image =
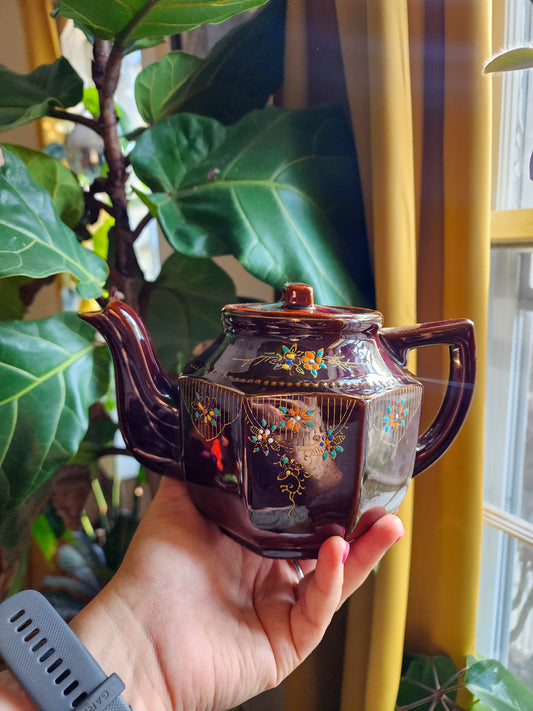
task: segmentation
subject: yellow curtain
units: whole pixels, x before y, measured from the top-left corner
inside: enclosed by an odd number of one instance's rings
[[[29,73],[42,64],[53,63],[61,54],[59,37],[56,21],[51,17],[51,13],[54,8],[54,0],[18,0],[26,41],[26,49],[28,60]],[[45,118],[37,122],[39,141],[41,147],[46,145],[55,139],[55,120]]]
[[[335,42],[339,43],[345,91],[336,97],[345,103],[353,127],[361,173],[366,217],[374,263],[377,305],[388,326],[461,317],[471,318],[476,324],[479,363],[478,386],[467,424],[448,453],[413,484],[400,512],[408,535],[387,554],[378,571],[351,599],[342,619],[345,629],[335,637],[344,647],[344,657],[333,659],[337,671],[331,670],[331,655],[320,649],[285,685],[285,707],[288,711],[338,709],[345,711],[390,711],[394,709],[403,651],[450,654],[459,665],[475,648],[475,630],[481,539],[484,359],[488,282],[490,191],[490,87],[481,70],[490,53],[491,3],[470,0],[289,0],[289,37],[298,37],[298,43],[287,45],[285,97],[288,106],[314,102],[311,89],[316,83],[310,64],[318,34],[334,25],[328,40],[329,52]],[[446,353],[419,352],[417,371],[425,384],[424,410],[427,425],[438,405],[442,393],[430,383],[446,379]],[[320,681],[331,683],[328,702]],[[307,37],[307,52],[303,49],[302,37]],[[313,29],[318,19],[322,30]]]

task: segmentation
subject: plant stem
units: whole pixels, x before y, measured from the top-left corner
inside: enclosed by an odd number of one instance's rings
[[[83,125],[89,128],[101,136],[101,128],[99,124],[95,119],[69,112],[65,110],[54,108],[56,109],[49,109],[47,113],[48,116],[58,119],[65,120]]]
[[[116,240],[116,268],[123,280],[121,286],[125,299],[134,309],[138,310],[138,281],[142,279],[142,274],[133,248],[134,238],[129,222],[126,191],[127,171],[127,161],[121,150],[117,127],[118,123],[114,101],[114,97],[119,79],[123,50],[120,44],[115,44],[112,49],[109,41],[96,38],[94,42],[93,57],[93,77],[99,95],[100,107],[99,125],[104,143],[104,154],[109,170],[105,183],[113,208],[115,223],[113,234]]]
[[[149,223],[153,217],[149,211],[142,219],[137,226],[133,232],[133,237],[135,241],[138,238],[144,229]]]

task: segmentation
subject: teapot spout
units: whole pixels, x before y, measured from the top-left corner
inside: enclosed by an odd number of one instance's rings
[[[114,300],[101,311],[80,313],[80,317],[95,327],[105,339],[110,349],[115,369],[117,404],[120,428],[129,451],[142,465],[160,474],[179,477],[181,470],[179,395],[177,386],[173,385],[165,375],[158,360],[149,335],[140,317],[128,305]]]

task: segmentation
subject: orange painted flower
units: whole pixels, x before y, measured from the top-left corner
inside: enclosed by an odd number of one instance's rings
[[[281,426],[298,433],[300,427],[305,427],[314,428],[314,424],[311,419],[314,409],[306,410],[297,406],[294,406],[289,408],[285,407],[279,407],[284,416],[284,422],[281,423]]]
[[[317,375],[318,369],[327,367],[323,361],[324,348],[317,351],[306,351],[301,360],[304,368],[310,371],[315,378]]]

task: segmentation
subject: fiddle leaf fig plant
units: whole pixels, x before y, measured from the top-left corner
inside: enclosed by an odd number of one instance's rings
[[[59,216],[47,189],[38,186],[32,179],[27,168],[21,160],[4,148],[2,152],[4,164],[0,170],[0,243],[5,246],[1,248],[0,277],[22,275],[34,278],[41,278],[64,272],[70,273],[77,281],[79,295],[86,299],[101,295],[108,271],[106,262],[79,244],[74,234]],[[53,184],[48,189],[55,190]]]
[[[373,288],[353,139],[339,107],[325,106],[293,111],[269,105],[283,81],[286,0],[183,0],[111,0],[89,3],[84,0],[58,0],[56,14],[73,20],[93,44],[92,87],[84,87],[82,79],[64,56],[24,76],[0,66],[0,132],[46,116],[80,125],[96,134],[103,148],[103,169],[96,178],[76,174],[51,154],[1,142],[0,206],[0,596],[6,592],[15,573],[23,535],[47,499],[49,483],[59,468],[74,462],[88,426],[90,405],[104,396],[108,385],[107,347],[97,344],[96,333],[73,313],[59,313],[41,321],[24,320],[27,307],[41,296],[41,287],[57,275],[68,275],[80,299],[122,298],[145,319],[166,372],[176,374],[200,342],[215,338],[220,328],[220,307],[238,299],[233,281],[212,257],[233,254],[250,273],[279,290],[287,280],[310,282],[320,302],[372,306]],[[254,10],[247,19],[223,36],[205,58],[174,50],[139,73],[132,89],[143,123],[124,136],[117,115],[116,90],[124,56],[134,50],[207,23],[220,23],[246,10]],[[154,281],[145,277],[136,244],[147,224],[156,222],[172,253]],[[133,202],[146,208],[145,217],[133,219]],[[91,471],[97,471],[99,451],[95,448]]]
[[[149,197],[151,208],[169,242],[178,252],[192,256],[214,256],[232,253],[248,271],[260,279],[281,288],[290,273],[300,275],[315,285],[317,300],[322,303],[362,303],[365,298],[344,265],[354,263],[353,250],[338,237],[336,218],[344,211],[353,212],[352,200],[356,192],[356,167],[349,149],[349,138],[340,110],[330,107],[293,111],[271,107],[248,114],[227,130],[213,119],[187,114],[178,114],[145,130],[129,157],[136,173],[153,192]],[[161,157],[157,164],[152,160],[155,153]],[[193,143],[189,138],[192,134],[198,139]]]

